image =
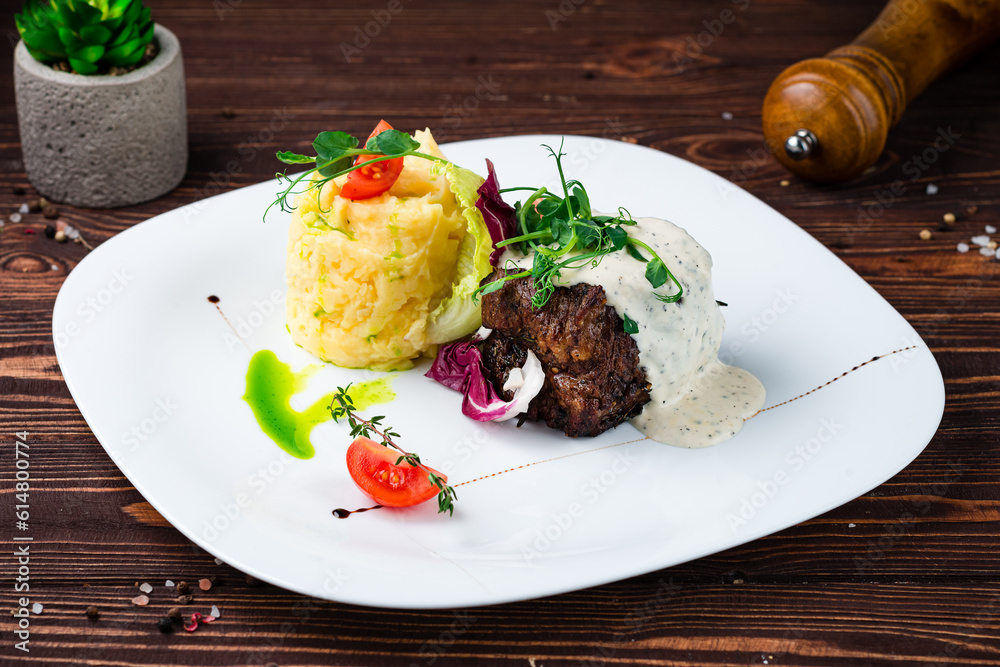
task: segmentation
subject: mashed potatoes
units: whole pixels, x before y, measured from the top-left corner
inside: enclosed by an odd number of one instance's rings
[[[370,199],[353,201],[337,196],[347,175],[325,184],[319,192],[312,188],[298,196],[291,221],[286,266],[288,328],[294,342],[319,357],[340,366],[389,370],[409,368],[414,358],[438,345],[476,330],[480,325],[478,309],[471,301],[471,292],[487,272],[490,246],[482,217],[474,207],[476,182],[468,183],[471,171],[448,169],[423,158],[408,156],[398,181],[386,192]],[[443,157],[429,130],[415,133],[421,152]],[[465,180],[463,189],[455,183]]]

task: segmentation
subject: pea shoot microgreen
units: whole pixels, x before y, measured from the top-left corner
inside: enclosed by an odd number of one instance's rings
[[[514,272],[480,287],[476,295],[488,294],[501,289],[506,282],[531,276],[536,291],[532,298],[533,307],[542,308],[553,294],[562,269],[575,269],[590,265],[596,267],[604,256],[612,252],[624,250],[637,260],[646,263],[645,278],[655,290],[670,282],[677,288],[671,294],[654,293],[655,298],[666,303],[680,302],[684,289],[654,250],[646,243],[628,234],[626,227],[637,224],[624,208],[620,208],[617,216],[593,215],[587,191],[579,181],[565,179],[561,161],[564,155],[561,144],[558,151],[544,145],[556,162],[563,196],[541,188],[513,188],[500,191],[532,190],[523,203],[518,202],[515,207],[520,234],[497,243],[498,247],[514,246],[523,254],[533,253],[532,268]],[[626,319],[626,332],[637,332],[636,322]]]
[[[287,151],[280,151],[275,154],[282,163],[294,165],[314,165],[293,179],[284,172],[275,173],[280,182],[287,185],[265,211],[264,219],[272,207],[278,204],[283,212],[293,211],[288,198],[305,191],[320,188],[329,181],[360,168],[365,165],[412,155],[443,164],[451,164],[448,160],[418,151],[421,145],[406,132],[390,129],[371,138],[364,147],[358,148],[358,138],[341,131],[326,131],[318,134],[312,145],[316,155],[310,156]],[[358,156],[376,156],[371,160],[357,164],[353,163]],[[305,190],[295,190],[298,185],[307,179]]]
[[[346,417],[351,430],[351,437],[366,437],[377,441],[383,446],[397,450],[401,454],[394,464],[398,466],[403,461],[413,467],[418,468],[427,473],[430,483],[438,488],[438,513],[447,512],[452,516],[454,511],[454,502],[457,498],[457,494],[452,486],[447,485],[446,481],[422,463],[418,455],[404,450],[391,439],[401,437],[389,427],[382,424],[386,416],[374,416],[369,421],[357,415],[353,401],[349,393],[351,383],[344,387],[338,387],[330,404],[331,416],[336,423]]]

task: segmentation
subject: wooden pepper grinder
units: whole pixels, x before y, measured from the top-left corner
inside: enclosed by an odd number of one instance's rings
[[[839,182],[857,176],[876,162],[884,147],[889,129],[897,123],[908,104],[940,75],[1000,38],[1000,0],[890,0],[876,20],[851,44],[835,49],[822,58],[808,59],[789,67],[773,82],[765,98],[763,108],[763,131],[772,153],[786,168],[805,179],[821,182]]]

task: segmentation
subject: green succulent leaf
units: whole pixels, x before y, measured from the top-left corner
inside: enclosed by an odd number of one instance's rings
[[[133,1],[134,0],[114,0],[109,6],[105,16],[114,17],[122,17]]]
[[[26,47],[30,55],[36,60],[43,63],[55,62],[65,57],[54,56],[41,51],[37,51],[26,44]]]
[[[145,53],[145,47],[152,40],[155,28],[149,8],[144,7],[141,0],[26,0],[21,13],[15,15],[15,22],[26,47],[36,60],[47,62],[68,59],[74,71],[83,74],[93,74],[105,71],[111,66],[131,66],[139,63]]]
[[[113,35],[117,36],[119,29],[124,22],[122,16],[115,17],[112,17],[102,21],[98,25],[110,31]]]
[[[111,63],[120,67],[127,66],[136,62],[140,59],[143,53],[142,44],[139,39],[134,39],[126,43],[115,47],[107,52],[106,59]]]
[[[136,25],[132,24],[128,24],[123,27],[118,35],[107,46],[112,47],[120,45],[132,40],[138,38],[138,29]]]
[[[103,18],[101,9],[92,5],[88,2],[81,0],[73,0],[73,2],[65,4],[70,5],[75,15],[79,21],[79,28],[99,22]]]
[[[106,56],[106,60],[111,64],[120,67],[127,67],[135,64],[139,62],[144,54],[144,50],[143,46],[139,40],[133,40],[128,43],[115,48]]]
[[[26,46],[35,58],[40,60],[47,61],[62,59],[66,58],[66,49],[56,34],[34,31],[27,31],[21,35]]]
[[[66,52],[73,52],[85,46],[85,42],[80,39],[73,30],[65,27],[60,27],[57,31],[58,38],[65,48]]]
[[[80,60],[70,56],[69,59],[69,63],[73,70],[80,74],[94,74],[99,70],[98,66],[90,62]]]
[[[70,3],[57,1],[52,4],[56,11],[58,20],[60,24],[73,31],[77,31],[84,23],[82,16],[76,13]]]
[[[95,64],[99,61],[105,52],[105,47],[101,45],[93,45],[80,48],[70,52],[69,55],[71,60],[79,60]]]
[[[89,44],[98,44],[105,45],[113,36],[111,30],[98,24],[94,25],[84,26],[80,31],[80,38],[85,42]]]

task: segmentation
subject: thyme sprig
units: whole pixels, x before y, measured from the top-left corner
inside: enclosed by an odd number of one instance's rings
[[[396,459],[395,466],[405,461],[412,467],[418,468],[427,474],[431,484],[438,488],[438,513],[448,512],[451,517],[454,511],[454,502],[457,498],[457,494],[452,486],[448,485],[445,480],[421,462],[418,455],[404,450],[391,439],[401,436],[389,427],[383,425],[384,416],[375,416],[368,420],[358,416],[349,391],[351,384],[344,387],[338,387],[330,404],[331,416],[336,423],[346,417],[351,430],[351,437],[365,437],[375,440],[372,436],[377,436],[381,445],[397,450],[401,455]]]
[[[563,196],[550,192],[545,188],[511,188],[500,191],[532,190],[525,200],[514,205],[520,234],[497,243],[497,247],[515,246],[522,254],[534,253],[532,267],[505,276],[481,286],[474,295],[489,294],[502,288],[508,281],[529,277],[534,281],[535,293],[532,298],[533,308],[542,308],[551,297],[563,269],[577,269],[589,265],[596,267],[608,253],[624,250],[636,260],[646,263],[645,278],[655,290],[671,281],[677,290],[667,294],[653,292],[656,299],[668,303],[676,303],[683,297],[683,287],[654,250],[646,243],[628,234],[626,227],[638,224],[623,207],[616,216],[593,215],[588,194],[580,181],[565,179],[561,161],[564,155],[561,143],[558,151],[544,145],[556,162]],[[517,268],[512,261],[507,268]],[[631,328],[626,320],[626,331]]]
[[[447,165],[452,163],[448,160],[418,151],[421,144],[405,132],[389,129],[371,138],[363,148],[358,148],[359,141],[356,137],[340,131],[326,131],[318,134],[312,145],[317,155],[311,156],[281,150],[275,154],[282,163],[295,165],[304,164],[314,166],[293,179],[284,172],[276,173],[276,178],[287,185],[277,196],[264,213],[265,222],[267,213],[277,204],[283,212],[291,212],[293,208],[288,201],[291,196],[314,189],[322,188],[327,182],[364,166],[379,162],[410,156],[414,156]],[[377,156],[370,160],[354,164],[357,156]],[[306,178],[308,184],[302,191],[295,188]],[[311,177],[316,172],[321,178]]]

